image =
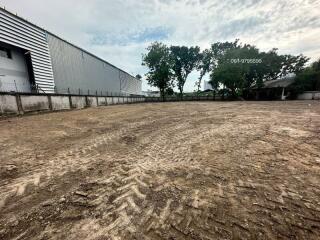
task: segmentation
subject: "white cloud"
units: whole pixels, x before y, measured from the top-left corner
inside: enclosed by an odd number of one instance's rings
[[[26,1],[16,0],[0,0],[0,4],[12,12],[16,12],[21,16],[78,45],[133,74],[143,74],[147,71],[141,64],[141,55],[153,40],[161,40],[169,45],[198,45],[203,48],[207,47],[212,43],[218,41],[233,40],[240,37],[241,42],[253,44],[263,50],[268,50],[276,46],[281,53],[299,54],[303,53],[314,60],[320,57],[320,11],[320,0],[314,0],[169,0],[93,0],[89,1],[83,0],[30,0]],[[193,73],[186,85],[186,90],[191,92],[194,88],[194,83],[197,77],[197,73]],[[148,88],[144,82],[143,89]]]

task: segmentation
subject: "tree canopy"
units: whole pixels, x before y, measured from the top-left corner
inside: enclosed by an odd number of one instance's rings
[[[204,76],[208,73],[209,73],[212,67],[212,63],[213,57],[212,52],[208,49],[206,49],[200,53],[199,58],[199,62],[197,66],[197,70],[201,73],[200,74],[198,81],[196,83],[197,88],[197,92],[199,92],[201,87],[201,83]]]
[[[243,96],[244,91],[249,90],[249,88],[253,86],[258,87],[262,87],[264,82],[277,79],[292,73],[298,74],[302,71],[305,64],[309,59],[302,55],[295,56],[289,55],[279,55],[276,48],[266,52],[260,52],[259,49],[254,46],[248,44],[242,45],[235,41],[233,45],[227,42],[226,46],[231,46],[225,50],[225,47],[219,50],[219,48],[225,45],[220,43],[214,45],[218,48],[216,51],[215,64],[210,76],[210,82],[213,87],[216,88],[222,85],[231,93],[232,97]]]
[[[291,87],[295,94],[296,93],[300,93],[304,91],[320,91],[320,59],[311,64],[311,65],[302,71],[295,77],[295,81],[293,85]]]
[[[166,90],[172,87],[173,83],[172,82],[172,78],[173,76],[171,68],[172,64],[171,59],[169,48],[164,44],[157,42],[151,44],[147,49],[148,53],[143,56],[143,61],[142,65],[149,67],[149,71],[146,75],[147,79],[149,85],[159,88],[162,98],[164,98]]]
[[[185,84],[190,73],[196,69],[199,73],[199,77],[196,85],[199,92],[203,77],[207,74],[211,74],[209,83],[217,90],[222,88],[230,93],[234,97],[241,96],[245,97],[244,93],[248,91],[251,87],[261,88],[266,80],[267,81],[278,79],[292,73],[297,74],[297,88],[305,89],[318,88],[318,70],[320,65],[319,61],[312,67],[305,69],[305,65],[309,59],[301,54],[296,56],[287,54],[283,55],[278,53],[278,49],[274,48],[269,51],[263,52],[253,45],[247,44],[241,44],[238,39],[232,42],[218,42],[214,43],[207,49],[200,51],[200,47],[175,46],[167,47],[165,44],[157,42],[151,44],[147,49],[147,54],[143,55],[143,64],[149,68],[149,72],[146,75],[149,84],[159,88],[162,96],[169,92],[172,94],[172,89],[176,85],[182,97]],[[306,78],[310,79],[307,82]]]
[[[142,78],[143,77],[139,74],[138,73],[135,77],[136,79],[141,80]]]
[[[172,69],[176,80],[177,86],[179,90],[181,96],[183,93],[183,89],[188,76],[192,71],[196,69],[201,59],[200,51],[200,47],[191,47],[189,48],[185,46],[171,46],[170,48],[170,52],[172,60]]]

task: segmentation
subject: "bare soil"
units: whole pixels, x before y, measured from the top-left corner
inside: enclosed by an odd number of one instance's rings
[[[7,119],[0,122],[0,239],[92,239],[96,240],[109,239],[306,239],[320,239],[320,102],[231,102],[227,103],[211,102],[163,103],[112,106],[78,111],[54,113]]]

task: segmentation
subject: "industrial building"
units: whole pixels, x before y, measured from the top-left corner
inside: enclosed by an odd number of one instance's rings
[[[102,59],[80,48],[12,13],[0,7],[0,91],[9,92],[31,92],[58,93],[89,94],[140,95],[142,84],[140,80]]]

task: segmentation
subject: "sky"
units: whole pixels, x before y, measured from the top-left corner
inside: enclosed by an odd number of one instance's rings
[[[139,74],[144,76],[147,71],[145,67],[141,66],[142,54],[146,52],[146,47],[155,41],[161,41],[169,46],[174,45],[199,46],[203,49],[207,48],[213,43],[219,41],[232,41],[238,38],[243,43],[248,43],[256,46],[263,51],[267,51],[273,48],[278,48],[280,54],[303,54],[313,61],[320,58],[320,0],[89,0],[0,0],[0,5],[26,19],[114,64],[133,75]],[[189,77],[185,86],[185,91],[194,91],[198,72],[193,72]],[[143,78],[143,90],[152,89]]]

